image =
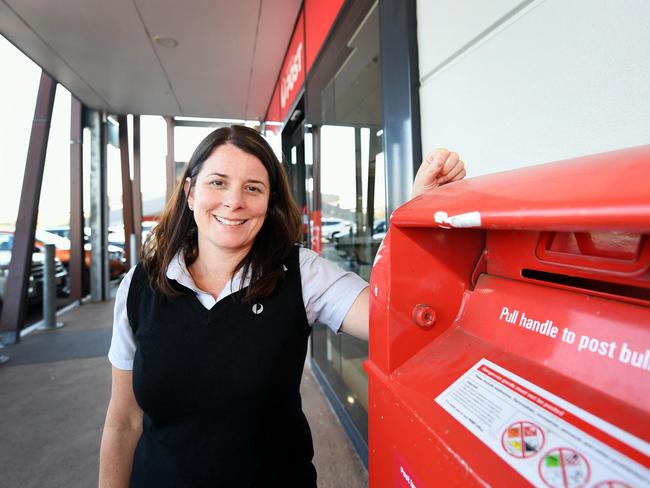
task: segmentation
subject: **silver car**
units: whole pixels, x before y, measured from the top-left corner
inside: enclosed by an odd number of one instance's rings
[[[39,252],[33,252],[27,291],[27,295],[28,303],[33,304],[41,301],[44,275],[45,257],[43,253]],[[13,233],[0,231],[0,306],[4,300],[5,291],[7,282],[13,244]],[[55,257],[55,280],[57,291],[57,295],[65,295],[68,291],[68,275],[67,271],[59,259]]]

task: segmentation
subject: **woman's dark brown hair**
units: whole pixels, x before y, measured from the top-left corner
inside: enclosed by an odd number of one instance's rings
[[[251,280],[243,299],[249,302],[270,294],[283,273],[284,260],[300,237],[301,225],[300,213],[292,197],[286,172],[269,145],[259,132],[245,126],[233,125],[217,129],[209,134],[196,148],[170,200],[167,204],[158,223],[143,248],[142,261],[152,286],[169,298],[179,295],[166,276],[168,265],[178,252],[182,251],[187,268],[198,258],[197,226],[193,214],[189,209],[184,187],[185,178],[191,178],[191,188],[196,184],[196,178],[206,160],[216,148],[225,144],[230,144],[259,159],[269,173],[270,193],[267,214],[262,227],[258,233],[248,254],[237,266],[234,273],[242,270],[242,276],[247,276],[250,272]]]

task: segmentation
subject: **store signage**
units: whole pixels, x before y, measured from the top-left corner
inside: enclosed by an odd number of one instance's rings
[[[305,80],[305,67],[304,58],[305,54],[304,23],[304,12],[301,12],[292,35],[291,40],[280,71],[280,75],[276,85],[274,96],[278,96],[280,121],[285,120],[294,101]]]
[[[297,81],[300,79],[304,79],[303,66],[303,44],[301,40],[294,54],[289,59],[289,64],[281,80],[281,85],[280,100],[282,109],[285,109],[289,95],[292,93]]]
[[[288,118],[288,113],[302,85],[336,18],[345,0],[329,0],[325,2],[318,0],[305,0],[303,8],[296,23],[273,93],[268,107],[266,121],[281,122]]]

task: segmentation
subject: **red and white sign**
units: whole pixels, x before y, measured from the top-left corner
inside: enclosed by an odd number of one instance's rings
[[[305,0],[304,5],[294,29],[290,43],[284,58],[279,78],[274,89],[267,112],[266,121],[281,122],[287,119],[289,109],[293,103],[304,82],[305,78],[317,56],[345,0]]]
[[[539,469],[540,477],[549,488],[580,488],[585,486],[589,480],[590,476],[590,466],[585,456],[570,448],[564,448],[560,447],[549,451],[539,460]]]
[[[277,88],[279,97],[280,113],[281,120],[285,120],[288,114],[289,109],[293,103],[305,80],[304,45],[304,14],[302,11],[295,26],[293,35],[283,62]]]
[[[650,486],[650,444],[517,375],[485,359],[481,359],[435,399],[437,403],[519,474],[535,486],[570,488],[615,481],[621,486]]]
[[[593,488],[631,488],[630,486],[622,482],[615,480],[607,480],[598,483],[593,486]]]
[[[544,434],[542,429],[534,423],[526,421],[521,421],[509,425],[503,432],[502,437],[502,445],[505,451],[515,457],[520,458],[525,458],[533,456],[539,452],[543,447],[544,443]]]
[[[294,93],[297,81],[302,77],[304,80],[303,43],[300,42],[295,51],[289,60],[289,64],[280,81],[280,105],[283,109],[287,106],[287,102],[290,94]]]

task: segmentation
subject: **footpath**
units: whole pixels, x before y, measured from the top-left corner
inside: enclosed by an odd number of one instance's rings
[[[7,346],[1,351],[11,359],[0,367],[0,485],[4,488],[85,488],[97,486],[98,460],[101,432],[110,394],[110,364],[106,356],[110,344],[113,309],[113,300],[100,303],[87,303],[66,312],[57,318],[66,325],[60,329],[34,332],[23,338],[19,344]],[[302,383],[303,407],[312,429],[315,447],[314,463],[318,472],[318,488],[362,488],[367,486],[367,473],[312,374],[307,360]]]

